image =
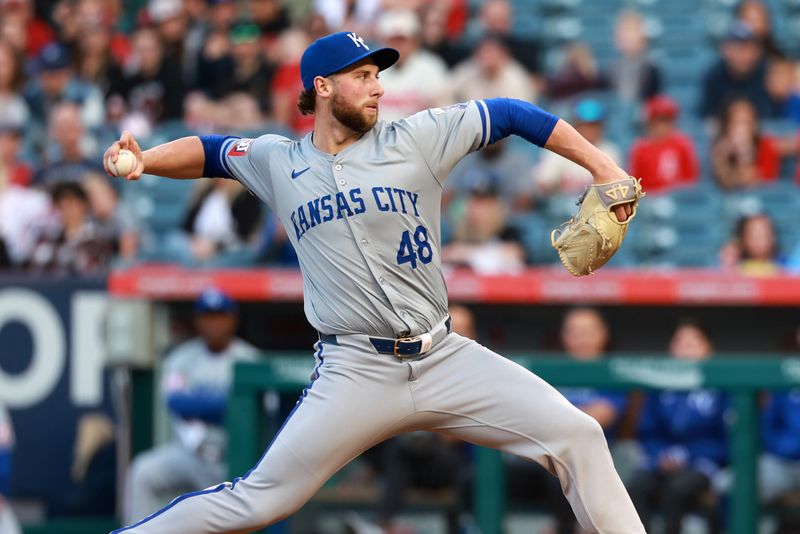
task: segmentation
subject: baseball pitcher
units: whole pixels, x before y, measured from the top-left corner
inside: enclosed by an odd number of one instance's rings
[[[253,139],[217,136],[187,137],[142,152],[134,138],[127,132],[105,152],[106,166],[123,148],[136,154],[136,167],[124,178],[136,181],[143,172],[173,178],[220,177],[239,180],[278,214],[297,252],[304,281],[305,313],[311,325],[319,331],[312,382],[258,463],[242,477],[175,499],[169,506],[116,533],[244,533],[270,525],[297,511],[329,477],[366,449],[394,435],[417,430],[431,430],[539,462],[556,475],[581,525],[588,531],[610,534],[643,534],[644,528],[615,470],[601,427],[533,373],[450,329],[446,287],[440,264],[440,206],[443,184],[454,165],[467,154],[513,134],[566,157],[589,169],[597,183],[584,202],[590,214],[564,229],[556,243],[580,275],[607,260],[619,240],[597,221],[606,214],[622,229],[633,215],[639,189],[637,182],[560,119],[528,103],[501,98],[467,102],[425,111],[395,122],[377,121],[383,90],[378,74],[399,58],[392,48],[371,49],[356,33],[340,32],[321,38],[309,46],[301,59],[300,111],[314,114],[314,131],[297,141],[272,134]]]

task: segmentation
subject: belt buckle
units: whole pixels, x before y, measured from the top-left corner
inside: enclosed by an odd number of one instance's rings
[[[394,342],[393,349],[394,356],[401,359],[407,356],[399,354],[399,344],[402,342],[412,342],[420,338],[418,336],[416,337],[396,338]]]

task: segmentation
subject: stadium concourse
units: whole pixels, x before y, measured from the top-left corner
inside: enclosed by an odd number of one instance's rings
[[[210,452],[200,425],[174,425],[175,420],[199,419],[219,437],[232,375],[223,381],[213,416],[197,416],[188,378],[171,374],[167,356],[209,337],[197,299],[210,287],[236,302],[236,336],[263,352],[262,359],[290,354],[304,372],[317,334],[304,321],[297,257],[277,217],[236,180],[167,180],[148,175],[135,182],[105,176],[101,160],[104,149],[128,129],[147,148],[182,136],[216,134],[253,138],[269,132],[299,140],[313,127],[313,117],[299,113],[300,54],[313,40],[343,28],[357,32],[371,45],[399,49],[399,64],[381,73],[380,119],[395,120],[428,108],[493,97],[524,99],[568,120],[579,132],[637,178],[647,192],[620,252],[595,276],[578,280],[564,272],[550,243],[550,231],[576,212],[575,201],[592,178],[585,170],[512,136],[469,156],[456,166],[443,187],[441,257],[455,317],[464,318],[463,330],[499,353],[563,360],[656,357],[671,365],[707,368],[706,358],[777,358],[781,378],[747,390],[758,395],[758,442],[738,441],[731,425],[743,406],[714,389],[670,387],[615,396],[600,386],[561,392],[603,425],[621,476],[653,532],[743,532],[741,520],[765,533],[800,532],[800,431],[798,385],[800,233],[800,0],[0,0],[0,533],[106,532],[121,525],[136,471],[164,503],[196,486],[192,479],[165,486],[132,461],[147,449],[192,444],[206,466],[225,473],[227,445]],[[487,532],[473,474],[481,457],[475,448],[423,435],[367,451],[279,532]],[[539,470],[504,457],[503,532],[573,532],[572,518]],[[757,487],[743,520],[732,507],[733,455],[747,442]],[[290,411],[302,387],[269,391],[251,416],[265,435]]]

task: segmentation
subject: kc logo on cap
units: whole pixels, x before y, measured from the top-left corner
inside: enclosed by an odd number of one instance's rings
[[[310,45],[305,51],[301,59],[301,77],[304,89],[308,90],[314,87],[314,80],[317,76],[326,77],[342,70],[366,58],[370,58],[379,69],[383,70],[394,64],[399,57],[399,52],[392,48],[380,48],[372,51],[363,38],[354,32],[338,32],[321,38]]]
[[[353,43],[358,47],[362,47],[362,45],[365,49],[369,50],[369,48],[364,41],[364,39],[360,36],[358,36],[355,32],[351,32],[346,35],[353,41]]]

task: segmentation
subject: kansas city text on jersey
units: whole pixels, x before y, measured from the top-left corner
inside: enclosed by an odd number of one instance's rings
[[[335,194],[327,194],[309,201],[295,209],[290,217],[298,242],[306,232],[320,224],[364,213],[368,207],[360,187],[351,189],[345,193],[340,191]],[[412,214],[416,217],[421,217],[417,208],[418,193],[386,186],[376,186],[371,189],[371,195],[367,195],[367,201],[373,201],[378,211],[408,214]]]

